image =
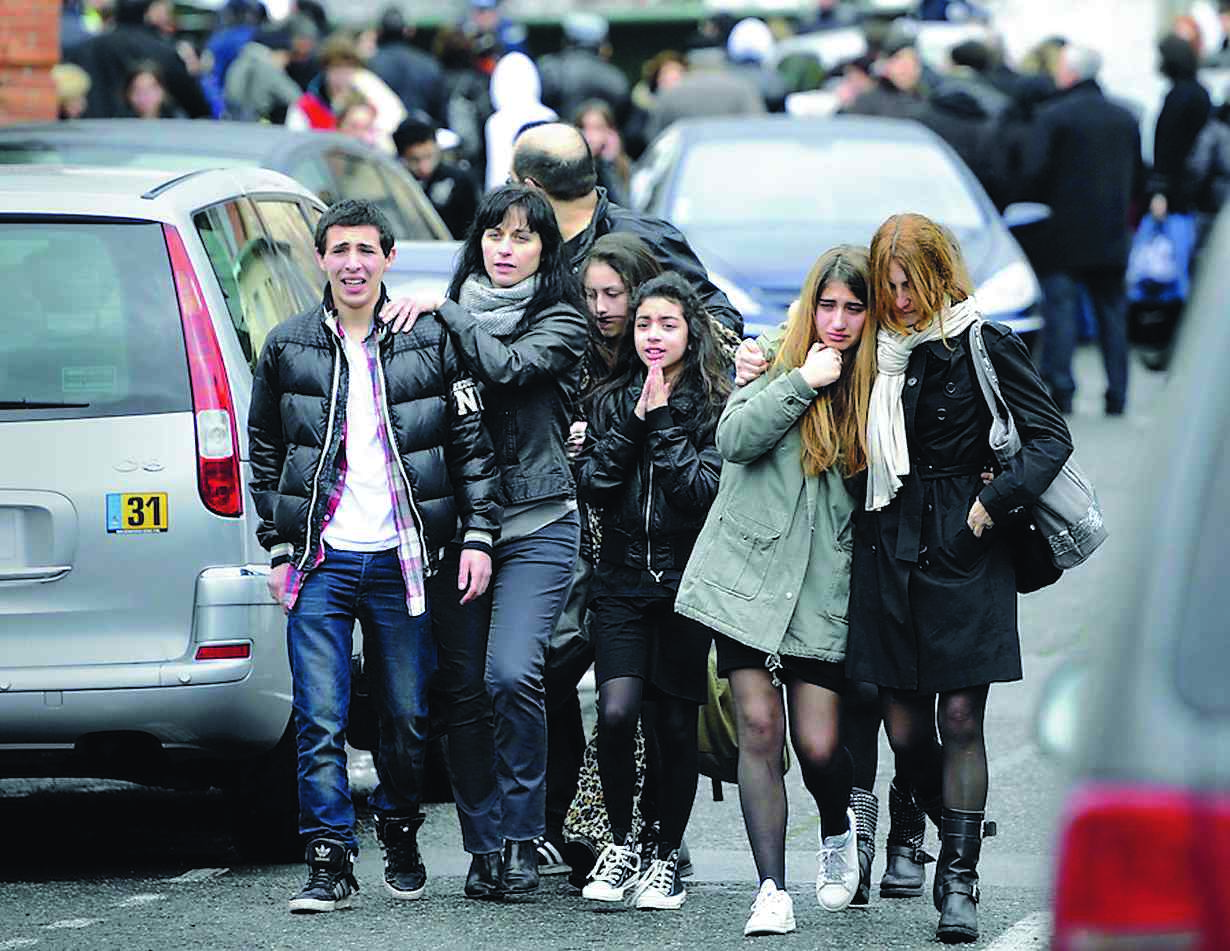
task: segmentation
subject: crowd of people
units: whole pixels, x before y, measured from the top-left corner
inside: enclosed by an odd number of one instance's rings
[[[869,902],[879,806],[873,793],[881,723],[895,755],[883,897],[922,894],[928,819],[941,841],[933,892],[943,942],[977,939],[978,870],[988,779],[983,727],[990,684],[1021,678],[1012,529],[1016,513],[1043,492],[1073,449],[1065,421],[1018,337],[981,317],[957,241],[943,226],[913,213],[889,217],[867,247],[839,246],[819,254],[783,327],[755,342],[739,342],[740,319],[671,224],[612,205],[600,191],[596,163],[581,129],[550,122],[524,131],[514,144],[509,182],[482,196],[446,295],[388,300],[380,278],[396,253],[387,222],[372,204],[343,199],[320,217],[315,244],[327,281],[320,307],[278,325],[258,360],[249,425],[260,540],[272,553],[271,593],[286,608],[299,750],[299,802],[309,875],[290,911],[327,912],[351,904],[359,840],[344,767],[352,627],[360,622],[378,713],[376,823],[390,895],[419,899],[428,881],[418,845],[430,682],[436,692],[463,846],[472,858],[463,893],[474,900],[522,901],[539,891],[542,874],[563,869],[583,901],[671,911],[684,906],[689,860],[684,840],[698,781],[698,712],[709,691],[709,653],[730,685],[737,725],[739,797],[758,880],[745,934],[785,934],[796,928],[785,864],[786,796],[783,775],[786,729],[819,818],[815,898],[829,912]],[[972,369],[971,330],[980,330],[1025,444],[1010,466],[998,466],[988,443],[990,415]],[[592,662],[598,687],[596,734],[585,741],[577,683]]]
[[[287,20],[269,23],[258,0],[232,0],[202,49],[176,42],[167,0],[117,0],[111,26],[65,31],[65,63],[58,67],[63,116],[213,117],[343,131],[397,156],[420,182],[463,248],[446,295],[389,301],[381,277],[396,253],[389,224],[371,203],[343,199],[321,216],[314,241],[327,281],[320,306],[271,332],[256,370],[249,429],[260,542],[271,552],[270,592],[286,611],[308,876],[290,911],[325,912],[350,905],[359,840],[344,762],[354,622],[360,622],[378,713],[376,819],[390,895],[419,899],[428,880],[418,847],[430,684],[436,692],[464,849],[472,856],[463,894],[481,901],[532,897],[545,871],[564,869],[583,900],[676,910],[686,901],[686,832],[698,778],[697,712],[708,696],[710,648],[734,698],[740,802],[758,881],[745,935],[795,930],[785,865],[787,733],[819,818],[816,901],[829,912],[870,901],[879,804],[873,793],[880,726],[894,751],[883,897],[915,897],[924,891],[928,821],[941,837],[933,890],[941,941],[975,941],[988,776],[983,730],[990,685],[1021,678],[1013,525],[1071,454],[1072,361],[1083,294],[1091,299],[1107,369],[1106,413],[1122,415],[1127,398],[1126,273],[1132,218],[1208,211],[1230,188],[1230,132],[1196,77],[1201,51],[1182,22],[1158,47],[1171,88],[1158,121],[1153,173],[1144,169],[1137,120],[1098,87],[1098,54],[1076,43],[1048,40],[1014,70],[991,34],[953,49],[951,72],[933,72],[903,21],[866,23],[867,52],[795,89],[768,64],[777,35],[762,21],[710,22],[689,51],[655,54],[634,86],[610,61],[608,23],[591,13],[566,17],[563,49],[535,60],[496,0],[471,0],[465,24],[439,29],[429,54],[395,8],[362,33],[332,30],[319,4],[300,0]],[[1044,285],[1047,321],[1040,372],[1018,337],[981,317],[958,242],[941,224],[902,209],[862,245],[821,249],[781,329],[741,345],[742,319],[674,226],[624,207],[630,161],[660,129],[683,116],[787,111],[899,116],[929,125],[964,158],[999,205],[1036,198],[1053,211],[1028,248]],[[979,330],[1024,443],[1010,467],[995,462],[969,340]],[[822,0],[799,30],[858,26],[849,4]],[[597,734],[585,738],[576,686],[592,663],[598,687]],[[922,16],[979,15],[972,4],[922,3]],[[65,18],[82,24],[80,6],[66,1]]]

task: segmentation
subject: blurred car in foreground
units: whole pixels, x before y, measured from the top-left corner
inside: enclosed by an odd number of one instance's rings
[[[208,168],[263,167],[284,173],[312,191],[328,206],[342,197],[372,200],[388,216],[400,252],[385,281],[394,295],[443,290],[451,275],[458,246],[413,176],[396,161],[339,132],[298,132],[267,124],[170,119],[151,122],[134,119],[99,119],[0,126],[0,164],[61,164],[115,166],[176,171],[195,171]]]
[[[291,178],[258,167],[185,173],[41,166],[0,168],[0,272],[8,300],[0,343],[0,603],[0,776],[104,776],[170,787],[220,786],[234,798],[235,844],[253,856],[291,860],[299,856],[294,738],[283,613],[266,591],[268,556],[255,541],[256,516],[249,501],[246,422],[253,365],[266,335],[278,322],[319,302],[323,280],[312,251],[309,219],[322,213],[321,202]]]
[[[1040,287],[1029,263],[1005,223],[1030,224],[1048,212],[1041,206],[1009,206],[1002,218],[973,174],[941,139],[925,127],[907,120],[841,116],[824,118],[767,117],[678,121],[651,144],[634,169],[631,186],[633,206],[673,222],[684,232],[717,283],[742,313],[749,336],[781,322],[811,265],[824,249],[839,243],[867,244],[878,226],[892,213],[919,212],[951,228],[961,243],[981,307],[988,318],[1004,322],[1026,337],[1042,327]]]
[[[1040,716],[1040,738],[1045,749],[1063,754],[1075,775],[1060,829],[1054,887],[1053,948],[1062,951],[1163,948],[1208,951],[1230,947],[1230,638],[1230,581],[1226,529],[1230,522],[1230,373],[1230,329],[1225,303],[1230,297],[1230,270],[1217,264],[1230,259],[1230,215],[1224,213],[1205,253],[1205,266],[1184,320],[1163,404],[1153,414],[1158,426],[1139,462],[1149,470],[1154,492],[1140,501],[1139,531],[1125,533],[1118,544],[1129,545],[1136,561],[1132,600],[1109,612],[1107,625],[1087,664],[1067,665],[1048,685]]]

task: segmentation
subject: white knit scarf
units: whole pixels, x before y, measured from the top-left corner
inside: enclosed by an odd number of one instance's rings
[[[870,399],[868,426],[869,465],[865,506],[868,511],[875,511],[888,506],[902,484],[901,477],[909,472],[910,460],[905,428],[902,400],[906,371],[914,348],[934,340],[959,338],[981,315],[973,296],[960,303],[948,307],[922,331],[902,334],[882,326],[877,333],[877,373]]]

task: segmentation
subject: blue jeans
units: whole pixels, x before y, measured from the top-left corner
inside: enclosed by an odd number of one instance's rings
[[[547,645],[565,603],[579,549],[579,520],[575,511],[528,536],[496,545],[493,557],[493,579],[487,595],[464,606],[457,605],[455,552],[450,554],[430,589],[441,661],[437,684],[444,706],[449,767],[466,852],[477,854],[497,851],[505,840],[528,840],[545,834],[547,731],[544,673]]]
[[[1107,379],[1105,406],[1110,411],[1122,411],[1126,402],[1128,375],[1128,345],[1126,325],[1126,300],[1123,271],[1115,269],[1077,273],[1057,272],[1041,277],[1045,306],[1041,374],[1060,408],[1070,412],[1076,385],[1072,370],[1072,361],[1077,341],[1082,288],[1088,291],[1093,306]]]
[[[349,711],[354,623],[362,627],[364,656],[378,719],[378,743],[374,755],[378,784],[371,801],[378,814],[402,817],[418,814],[427,730],[427,687],[436,665],[436,653],[429,614],[411,618],[406,606],[404,583],[396,550],[369,553],[348,552],[327,548],[326,558],[305,580],[287,624],[287,638],[293,686],[293,706],[297,735],[298,763],[299,829],[304,838],[328,837],[357,850],[344,744]]]

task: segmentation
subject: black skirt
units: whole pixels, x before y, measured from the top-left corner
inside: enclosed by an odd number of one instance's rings
[[[844,662],[829,662],[814,658],[805,658],[788,655],[778,655],[781,667],[769,668],[769,654],[718,633],[715,637],[717,652],[717,671],[720,676],[728,678],[732,670],[754,668],[775,670],[778,679],[784,682],[792,678],[839,693],[845,692],[847,681]]]

